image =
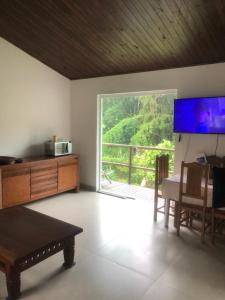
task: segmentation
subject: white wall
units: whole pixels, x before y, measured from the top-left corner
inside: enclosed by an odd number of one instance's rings
[[[71,98],[70,87],[71,81],[62,76],[53,70],[30,56],[0,37],[0,155],[6,155],[20,157],[38,154],[42,154],[44,149],[43,144],[50,137],[55,134],[62,137],[71,137],[71,127],[70,110]]]
[[[178,89],[178,97],[189,97],[206,96],[225,95],[225,63],[216,64],[167,70],[139,73],[90,79],[76,80],[72,82],[72,133],[75,151],[81,155],[81,182],[87,185],[95,186],[96,182],[96,147],[97,125],[97,94],[105,94],[127,92],[147,91],[165,89]],[[208,154],[213,154],[215,150],[216,135],[191,135],[189,149],[186,159],[190,161],[194,159],[196,154],[200,152],[205,152]],[[184,159],[189,135],[184,134],[180,143],[177,142],[176,149],[176,160],[175,169],[178,171],[182,159]],[[220,136],[217,155],[225,155],[225,136]]]

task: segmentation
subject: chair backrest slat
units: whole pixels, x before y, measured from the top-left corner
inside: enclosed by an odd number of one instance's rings
[[[169,167],[169,155],[161,155],[156,157],[156,164],[155,181],[155,185],[157,185],[157,186],[162,184],[163,179],[168,177]]]
[[[202,190],[201,186],[202,182],[202,179],[204,175],[203,173],[203,169],[198,167],[195,167],[195,165],[191,165],[193,166],[187,168],[187,173],[186,194],[193,195],[191,196],[200,198],[202,195]]]
[[[181,167],[180,191],[180,202],[182,202],[183,196],[195,198],[201,200],[203,200],[203,205],[206,206],[207,202],[208,181],[210,168],[209,165],[203,165],[196,163],[188,163],[182,162]]]

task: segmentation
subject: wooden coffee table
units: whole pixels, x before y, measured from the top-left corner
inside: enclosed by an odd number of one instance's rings
[[[21,294],[20,291],[20,273],[38,263],[62,250],[64,254],[64,268],[70,268],[74,263],[74,240],[75,236],[83,231],[82,228],[69,224],[32,210],[21,206],[20,207],[16,207],[0,210],[0,270],[6,274],[6,278],[8,294],[10,300],[18,299]]]

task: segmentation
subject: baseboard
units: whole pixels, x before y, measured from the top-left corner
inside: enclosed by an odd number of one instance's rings
[[[80,185],[80,189],[82,190],[91,191],[96,191],[96,187],[84,184],[81,183]]]

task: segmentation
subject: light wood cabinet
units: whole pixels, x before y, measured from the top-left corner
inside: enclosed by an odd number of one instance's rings
[[[70,155],[66,156],[49,158],[51,157],[47,157],[24,159],[23,163],[12,165],[5,165],[0,166],[0,208],[3,208],[21,204],[47,197],[55,194],[74,189],[74,190],[79,191],[79,157],[75,155]]]
[[[8,207],[24,203],[28,201],[30,201],[30,172],[29,168],[22,168],[18,170],[4,171],[2,173],[2,197],[4,205],[4,207]]]
[[[75,158],[75,157],[68,160],[58,162],[58,191],[61,192],[72,189],[78,189],[79,182],[78,181],[78,175],[79,171],[78,168],[78,158]]]

